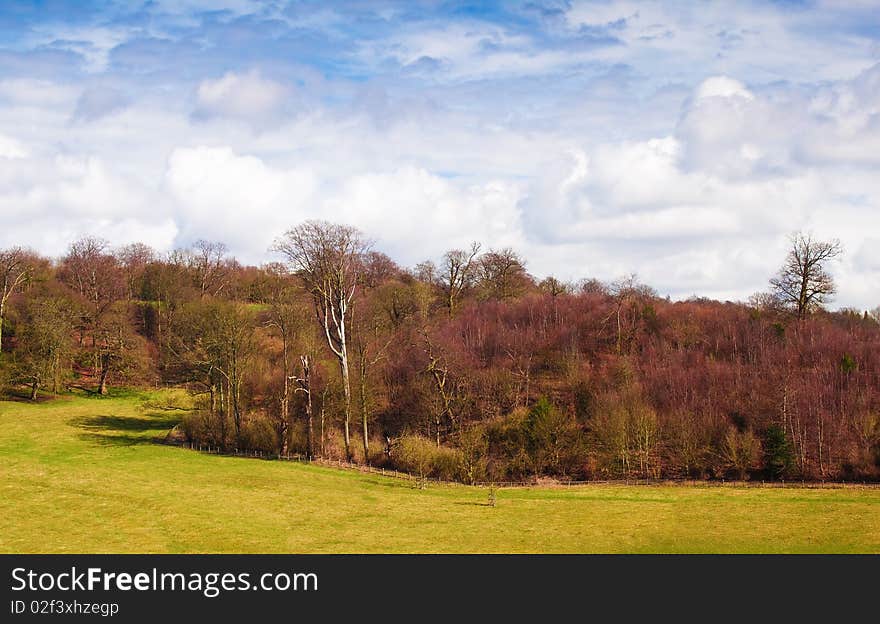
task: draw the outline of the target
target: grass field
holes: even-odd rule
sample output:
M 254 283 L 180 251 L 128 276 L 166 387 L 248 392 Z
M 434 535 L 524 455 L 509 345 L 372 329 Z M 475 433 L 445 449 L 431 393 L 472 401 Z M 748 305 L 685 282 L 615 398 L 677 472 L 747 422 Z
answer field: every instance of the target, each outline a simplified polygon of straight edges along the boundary
M 438 486 L 420 490 L 401 480 L 294 463 L 213 456 L 151 443 L 175 423 L 181 412 L 146 409 L 142 397 L 132 394 L 110 398 L 73 398 L 40 403 L 0 402 L 0 551 L 8 553 L 101 552 L 175 553 L 184 552 L 316 552 L 329 553 L 376 552 L 880 552 L 880 489 L 766 489 L 727 487 L 636 486 L 584 486 L 568 489 L 540 488 L 499 490 L 496 508 L 488 507 L 486 490 L 462 486 Z

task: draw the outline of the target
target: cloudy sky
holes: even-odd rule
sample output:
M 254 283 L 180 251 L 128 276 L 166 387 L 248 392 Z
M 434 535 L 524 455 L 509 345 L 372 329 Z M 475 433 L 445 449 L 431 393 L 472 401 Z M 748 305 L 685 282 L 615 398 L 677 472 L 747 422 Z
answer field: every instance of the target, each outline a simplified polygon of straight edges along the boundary
M 756 2 L 596 2 L 592 1 L 412 2 L 197 0 L 0 3 L 0 247 L 22 243 L 56 256 L 79 234 L 97 234 L 118 243 L 142 241 L 164 251 L 204 238 L 224 241 L 240 259 L 254 264 L 275 258 L 266 250 L 277 235 L 305 219 L 318 217 L 355 224 L 406 267 L 477 239 L 487 247 L 512 246 L 524 255 L 533 274 L 611 279 L 633 272 L 665 295 L 744 299 L 765 285 L 784 257 L 788 233 L 801 229 L 842 241 L 847 254 L 832 268 L 840 284 L 835 306 L 875 307 L 880 295 L 880 0 Z

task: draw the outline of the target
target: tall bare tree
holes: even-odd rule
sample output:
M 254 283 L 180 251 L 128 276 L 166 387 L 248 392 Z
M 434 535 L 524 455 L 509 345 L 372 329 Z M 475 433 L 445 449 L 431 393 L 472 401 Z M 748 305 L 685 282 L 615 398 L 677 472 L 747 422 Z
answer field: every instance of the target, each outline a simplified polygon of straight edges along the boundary
M 369 250 L 371 245 L 356 228 L 320 220 L 309 220 L 288 231 L 274 243 L 273 249 L 284 255 L 294 270 L 298 272 L 312 295 L 317 317 L 326 338 L 327 344 L 339 362 L 344 396 L 344 438 L 346 457 L 352 459 L 350 427 L 351 415 L 351 395 L 348 350 L 351 306 L 363 264 L 363 257 Z
M 479 243 L 473 242 L 469 250 L 456 249 L 448 251 L 444 256 L 437 278 L 444 295 L 445 302 L 450 318 L 454 315 L 455 308 L 463 292 L 472 285 L 476 277 L 477 259 L 481 247 Z
M 376 301 L 366 301 L 364 307 L 364 313 L 358 315 L 356 326 L 356 331 L 353 337 L 353 347 L 356 361 L 358 376 L 359 403 L 361 418 L 361 428 L 364 457 L 364 462 L 369 463 L 369 424 L 372 414 L 372 410 L 368 382 L 373 368 L 386 357 L 387 351 L 391 344 L 392 338 L 383 322 L 386 318 L 377 307 Z
M 457 408 L 460 401 L 461 388 L 458 382 L 450 372 L 451 367 L 447 357 L 442 351 L 431 339 L 427 331 L 423 329 L 421 333 L 425 345 L 424 350 L 427 357 L 428 363 L 424 370 L 431 376 L 438 395 L 439 401 L 434 410 L 435 442 L 437 446 L 441 447 L 441 429 L 445 419 L 448 432 L 452 432 L 459 423 L 457 416 Z
M 281 455 L 287 455 L 289 448 L 289 430 L 291 401 L 300 379 L 296 374 L 293 355 L 295 341 L 302 330 L 305 317 L 303 307 L 299 303 L 296 296 L 302 289 L 287 272 L 285 267 L 279 263 L 263 267 L 270 276 L 267 298 L 269 306 L 266 324 L 276 331 L 281 340 L 281 352 L 282 386 L 279 409 L 279 417 L 281 444 Z M 311 428 L 311 399 L 309 391 L 307 411 L 308 425 Z M 309 444 L 309 456 L 312 451 L 310 437 Z M 304 369 L 308 369 L 308 364 L 303 362 Z
M 312 362 L 310 354 L 300 355 L 300 358 L 302 375 L 295 377 L 296 385 L 295 392 L 301 392 L 304 397 L 304 404 L 306 416 L 307 442 L 307 456 L 310 458 L 314 457 L 313 405 L 312 390 Z M 321 427 L 321 452 L 323 455 L 323 416 L 322 414 Z
M 794 311 L 798 319 L 802 319 L 828 301 L 836 290 L 833 278 L 826 270 L 827 262 L 840 255 L 843 250 L 839 240 L 821 241 L 814 240 L 811 234 L 799 232 L 790 237 L 791 246 L 785 261 L 777 276 L 769 280 L 772 290 L 782 303 Z
M 0 291 L 0 353 L 2 353 L 3 324 L 5 316 L 5 311 L 7 303 L 12 294 L 24 287 L 33 272 L 33 261 L 34 255 L 21 247 L 14 247 L 6 250 L 0 250 L 0 284 L 2 284 L 2 291 Z
M 202 298 L 208 295 L 217 296 L 227 287 L 230 277 L 232 261 L 226 257 L 228 249 L 225 243 L 202 240 L 198 240 L 194 244 L 190 253 L 190 267 L 194 271 L 198 289 Z

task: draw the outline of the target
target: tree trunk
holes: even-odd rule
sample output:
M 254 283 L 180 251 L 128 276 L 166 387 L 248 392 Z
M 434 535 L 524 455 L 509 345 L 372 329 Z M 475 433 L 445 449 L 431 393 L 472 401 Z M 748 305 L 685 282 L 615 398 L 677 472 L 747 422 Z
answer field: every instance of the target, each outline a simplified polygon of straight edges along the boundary
M 288 349 L 286 334 L 283 333 L 282 337 L 283 343 L 283 391 L 280 408 L 281 424 L 281 449 L 280 451 L 282 456 L 287 455 L 288 451 L 289 408 L 290 384 Z
M 53 355 L 52 373 L 53 377 L 52 382 L 52 387 L 53 395 L 58 395 L 59 391 L 59 378 L 60 358 L 57 352 L 57 350 Z
M 109 372 L 109 364 L 106 360 L 106 356 L 102 358 L 101 367 L 99 386 L 99 390 L 98 391 L 100 395 L 107 395 L 107 380 Z
M 369 464 L 370 462 L 370 436 L 367 423 L 367 390 L 366 385 L 361 379 L 361 423 L 363 424 L 364 446 L 364 463 Z
M 280 454 L 285 457 L 288 454 L 289 448 L 288 440 L 289 436 L 289 424 L 286 418 L 282 422 L 280 435 L 281 437 L 281 445 Z
M 365 379 L 366 367 L 366 362 L 362 358 L 361 367 L 360 390 L 360 396 L 362 423 L 363 446 L 364 454 L 364 462 L 369 465 L 369 446 L 368 423 L 368 412 L 366 392 L 366 383 Z
M 209 377 L 209 383 L 210 405 L 209 409 L 210 411 L 210 416 L 212 420 L 216 412 L 216 400 L 215 385 L 213 379 Z
M 340 365 L 343 385 L 344 397 L 344 440 L 345 452 L 347 461 L 351 462 L 352 458 L 350 429 L 351 411 L 351 398 L 349 368 L 345 343 L 341 348 Z
M 232 387 L 227 377 L 226 384 L 226 403 L 224 421 L 224 441 L 226 436 L 225 431 L 227 424 L 227 420 L 229 415 L 233 414 L 232 403 Z M 237 445 L 237 438 L 235 441 Z
M 226 421 L 228 414 L 226 410 L 227 403 L 224 394 L 224 390 L 223 381 L 221 380 L 217 383 L 218 401 L 218 413 L 220 425 L 220 444 L 224 449 L 226 446 L 226 440 L 227 434 L 226 429 L 227 425 L 227 421 Z
M 325 395 L 322 399 L 322 404 L 320 414 L 320 456 L 323 457 L 325 456 L 325 410 L 326 392 Z
M 5 297 L 0 300 L 0 355 L 2 355 L 2 349 L 3 327 L 4 319 L 5 301 Z
M 241 441 L 241 423 L 240 400 L 240 389 L 241 383 L 240 374 L 238 369 L 237 352 L 233 348 L 230 369 L 230 396 L 232 403 L 232 411 L 234 420 L 235 438 L 235 442 L 236 448 L 239 448 Z
M 314 456 L 313 410 L 311 388 L 311 373 L 310 358 L 307 354 L 300 357 L 303 370 L 303 376 L 300 383 L 301 388 L 305 396 L 305 405 L 307 425 L 307 454 L 310 459 Z M 322 439 L 323 437 L 323 408 L 322 410 Z M 323 442 L 322 444 L 322 454 L 323 452 Z

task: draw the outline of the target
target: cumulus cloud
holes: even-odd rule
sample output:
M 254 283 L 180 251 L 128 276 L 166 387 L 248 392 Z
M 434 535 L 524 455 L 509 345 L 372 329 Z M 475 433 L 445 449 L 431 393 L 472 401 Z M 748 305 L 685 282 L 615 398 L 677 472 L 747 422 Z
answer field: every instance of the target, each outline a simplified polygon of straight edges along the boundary
M 472 240 L 490 241 L 497 246 L 522 246 L 523 234 L 517 202 L 520 195 L 517 185 L 502 181 L 491 181 L 481 184 L 457 184 L 422 169 L 409 166 L 386 173 L 369 173 L 356 176 L 347 181 L 336 196 L 331 196 L 324 201 L 322 213 L 358 226 L 379 240 L 382 246 L 404 263 L 412 265 L 422 260 L 438 256 L 450 248 L 466 246 Z
M 178 148 L 170 155 L 165 183 L 174 204 L 175 221 L 182 224 L 178 242 L 185 243 L 201 238 L 225 241 L 243 260 L 256 262 L 263 258 L 274 237 L 292 225 L 312 215 L 307 209 L 315 191 L 315 177 L 307 170 L 280 169 L 271 167 L 255 156 L 237 154 L 229 147 L 200 147 Z

